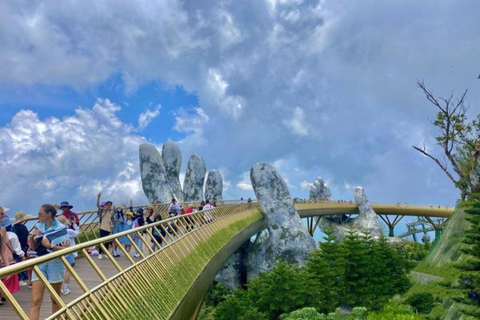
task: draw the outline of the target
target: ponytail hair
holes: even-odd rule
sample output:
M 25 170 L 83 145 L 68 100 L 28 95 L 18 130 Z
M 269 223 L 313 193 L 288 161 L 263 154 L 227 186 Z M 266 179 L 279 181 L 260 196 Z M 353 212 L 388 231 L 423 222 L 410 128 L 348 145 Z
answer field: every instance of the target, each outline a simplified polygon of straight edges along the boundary
M 53 205 L 49 204 L 45 204 L 40 207 L 43 208 L 45 212 L 51 214 L 53 220 L 57 214 L 57 210 L 56 209 Z

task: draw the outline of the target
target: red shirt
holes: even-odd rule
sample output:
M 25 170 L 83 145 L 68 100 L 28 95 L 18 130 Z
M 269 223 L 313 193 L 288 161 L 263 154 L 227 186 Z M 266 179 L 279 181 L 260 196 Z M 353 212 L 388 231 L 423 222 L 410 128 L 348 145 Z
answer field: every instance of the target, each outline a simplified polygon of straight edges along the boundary
M 68 219 L 69 222 L 70 220 L 72 213 L 75 218 L 76 224 L 79 225 L 79 220 L 78 215 L 70 210 L 66 211 L 65 211 L 61 214 L 64 216 Z

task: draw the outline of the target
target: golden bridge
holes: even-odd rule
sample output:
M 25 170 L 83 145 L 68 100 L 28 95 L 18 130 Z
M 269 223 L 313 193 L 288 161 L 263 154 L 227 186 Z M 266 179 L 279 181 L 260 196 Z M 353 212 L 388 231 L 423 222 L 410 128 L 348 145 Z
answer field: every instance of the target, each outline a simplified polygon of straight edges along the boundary
M 215 276 L 232 253 L 246 241 L 266 228 L 265 218 L 258 203 L 245 204 L 226 204 L 210 210 L 167 218 L 167 205 L 163 205 L 158 209 L 164 219 L 158 222 L 106 237 L 99 238 L 97 213 L 93 211 L 78 213 L 81 219 L 80 225 L 82 232 L 78 239 L 80 243 L 71 247 L 0 269 L 0 279 L 32 268 L 47 289 L 41 309 L 40 319 L 173 319 L 184 320 L 196 318 L 203 302 L 203 298 Z M 386 204 L 373 204 L 374 210 L 387 222 L 394 226 L 403 216 L 422 216 L 431 220 L 436 217 L 449 218 L 453 212 L 453 208 L 390 205 Z M 296 203 L 299 216 L 306 218 L 309 231 L 313 233 L 318 224 L 318 216 L 359 214 L 356 204 L 331 202 L 319 203 Z M 0 309 L 0 319 L 28 319 L 31 289 L 24 287 L 12 295 L 1 281 L 0 290 L 7 301 Z M 39 265 L 59 258 L 72 275 L 69 295 L 58 295 L 39 270 Z M 125 235 L 140 254 L 140 258 L 134 258 L 124 249 L 119 240 Z M 108 259 L 99 260 L 89 255 L 87 249 L 94 246 L 101 247 Z M 115 241 L 122 252 L 121 258 L 114 258 L 104 244 Z M 65 257 L 74 252 L 79 252 L 74 269 L 67 261 Z M 61 309 L 52 315 L 50 295 Z M 161 243 L 154 238 L 152 232 L 156 232 L 161 238 Z M 140 247 L 134 240 L 135 236 L 140 240 Z M 396 216 L 391 222 L 388 216 Z

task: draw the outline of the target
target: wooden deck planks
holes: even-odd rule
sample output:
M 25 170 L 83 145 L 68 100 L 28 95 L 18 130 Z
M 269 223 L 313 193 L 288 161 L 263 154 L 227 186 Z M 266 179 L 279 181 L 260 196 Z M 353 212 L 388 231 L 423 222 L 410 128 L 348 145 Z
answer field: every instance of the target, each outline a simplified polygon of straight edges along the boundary
M 85 258 L 80 258 L 76 260 L 75 269 L 89 289 L 93 288 L 101 283 L 101 280 L 97 274 Z M 20 291 L 14 294 L 14 296 L 25 312 L 28 315 L 30 307 L 31 289 L 25 286 L 26 287 L 20 287 Z M 98 260 L 98 257 L 92 257 L 99 266 L 108 279 L 118 273 L 117 269 L 114 266 L 108 259 Z M 70 283 L 70 288 L 71 292 L 68 296 L 61 295 L 61 297 L 66 304 L 79 297 L 83 292 L 72 276 Z M 10 320 L 19 319 L 12 307 L 7 302 L 2 306 L 0 306 L 0 320 Z M 46 289 L 41 310 L 40 319 L 44 319 L 51 315 L 51 303 L 50 296 Z M 123 256 L 115 259 L 123 269 L 131 265 L 127 258 Z M 139 259 L 133 258 L 136 262 Z

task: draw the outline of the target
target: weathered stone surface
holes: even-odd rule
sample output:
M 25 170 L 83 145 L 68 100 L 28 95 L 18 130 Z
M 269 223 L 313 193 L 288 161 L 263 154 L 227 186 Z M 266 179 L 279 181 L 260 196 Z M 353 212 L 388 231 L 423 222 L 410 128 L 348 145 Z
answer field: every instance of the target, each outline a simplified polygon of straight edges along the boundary
M 248 253 L 248 280 L 253 279 L 263 272 L 271 270 L 280 259 L 284 261 L 304 265 L 310 252 L 318 249 L 318 244 L 307 232 L 294 206 L 286 183 L 274 167 L 265 163 L 256 163 L 250 171 L 251 182 L 257 198 L 267 219 L 269 236 L 264 242 L 249 245 Z M 238 288 L 238 282 L 239 276 L 237 272 L 239 254 L 234 254 L 227 262 L 224 269 L 217 276 L 216 280 L 234 289 Z
M 377 238 L 382 235 L 382 226 L 367 197 L 362 187 L 357 187 L 354 192 L 354 197 L 359 209 L 359 214 L 357 218 L 348 219 L 344 216 L 332 216 L 334 217 L 325 216 L 321 217 L 319 225 L 322 230 L 328 227 L 332 227 L 338 240 L 342 240 L 349 231 L 352 228 L 356 230 L 359 235 L 364 235 L 367 231 L 372 237 Z
M 203 187 L 205 179 L 206 171 L 206 166 L 203 158 L 199 154 L 195 154 L 190 157 L 188 164 L 185 177 L 183 187 L 184 202 L 198 202 L 203 200 Z
M 215 170 L 211 170 L 208 174 L 205 186 L 205 199 L 207 199 L 211 201 L 223 201 L 223 195 L 222 197 L 223 189 L 223 179 L 219 171 Z
M 326 185 L 324 181 L 321 177 L 318 177 L 313 184 L 310 190 L 309 199 L 312 200 L 316 200 L 331 201 L 332 197 L 331 192 L 329 186 Z
M 179 148 L 173 141 L 168 141 L 163 144 L 162 151 L 162 158 L 165 168 L 167 180 L 173 193 L 178 201 L 183 202 L 184 197 L 179 178 L 182 162 L 182 157 L 181 152 Z
M 362 187 L 357 187 L 354 192 L 354 199 L 358 206 L 359 210 L 359 214 L 357 218 L 353 222 L 353 227 L 357 230 L 362 233 L 369 232 L 371 236 L 376 237 L 380 237 L 382 234 L 382 229 L 381 224 L 368 199 Z
M 143 144 L 139 146 L 140 169 L 143 189 L 148 200 L 152 203 L 156 200 L 159 203 L 169 203 L 173 195 L 172 191 L 168 182 L 162 158 L 156 147 L 150 144 Z

